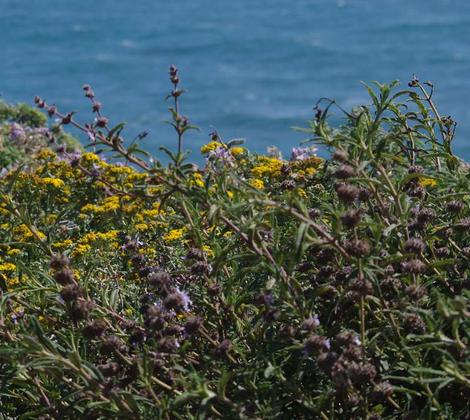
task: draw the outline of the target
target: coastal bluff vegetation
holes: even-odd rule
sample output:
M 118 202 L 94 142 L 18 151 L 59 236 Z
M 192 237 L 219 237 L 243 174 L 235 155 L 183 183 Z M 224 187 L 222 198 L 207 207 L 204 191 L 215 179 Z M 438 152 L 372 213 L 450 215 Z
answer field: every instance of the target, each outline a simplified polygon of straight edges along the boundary
M 92 116 L 90 122 L 37 96 L 34 107 L 0 103 L 0 419 L 277 419 L 470 419 L 470 166 L 452 152 L 456 123 L 433 103 L 434 85 L 414 78 L 406 85 L 376 83 L 366 86 L 371 102 L 346 111 L 332 99 L 319 100 L 306 127 L 296 129 L 304 140 L 285 157 L 273 146 L 265 154 L 251 153 L 244 141 L 224 139 L 215 130 L 195 160 L 185 150 L 196 127 L 184 113 L 184 92 L 177 67 L 170 67 L 169 121 L 175 132 L 175 146 L 151 156 L 144 142 L 152 142 L 146 132 L 127 140 L 124 123 L 112 124 L 91 86 L 82 87 Z

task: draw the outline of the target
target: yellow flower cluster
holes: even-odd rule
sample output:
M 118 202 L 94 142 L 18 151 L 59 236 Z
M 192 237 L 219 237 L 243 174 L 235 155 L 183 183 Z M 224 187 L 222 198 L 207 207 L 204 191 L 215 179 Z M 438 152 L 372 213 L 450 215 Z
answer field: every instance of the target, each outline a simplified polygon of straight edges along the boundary
M 6 262 L 0 264 L 0 271 L 3 272 L 11 272 L 16 270 L 16 265 L 12 263 Z
M 233 156 L 237 156 L 245 153 L 246 151 L 246 149 L 242 147 L 232 147 L 230 150 Z
M 40 183 L 45 186 L 53 186 L 54 188 L 61 189 L 65 187 L 65 185 L 64 181 L 58 178 L 44 177 L 46 178 L 41 178 Z
M 251 172 L 255 177 L 260 178 L 266 176 L 271 176 L 275 177 L 281 175 L 281 169 L 284 163 L 283 161 L 277 158 L 273 157 L 262 156 L 258 158 L 258 164 L 252 168 Z
M 118 243 L 116 240 L 118 234 L 118 230 L 112 230 L 107 232 L 90 232 L 84 235 L 78 242 L 72 254 L 73 255 L 82 255 L 92 250 L 92 244 L 99 242 L 99 241 L 108 245 L 112 248 L 118 248 Z
M 167 235 L 166 234 L 163 238 L 165 242 L 169 242 L 177 240 L 181 238 L 186 232 L 186 228 L 182 227 L 184 228 L 176 229 L 171 230 Z
M 13 233 L 16 238 L 20 241 L 27 241 L 30 239 L 34 238 L 35 236 L 30 228 L 25 224 L 21 224 L 13 229 Z M 42 240 L 46 239 L 46 235 L 40 231 L 36 230 L 35 231 L 35 232 L 38 238 Z
M 219 142 L 215 141 L 212 141 L 202 146 L 200 150 L 202 154 L 206 154 L 217 149 L 219 147 L 223 147 L 223 144 Z
M 255 179 L 251 179 L 249 183 L 250 183 L 250 185 L 257 189 L 264 189 L 265 185 L 263 181 L 263 180 L 256 178 Z
M 81 213 L 93 213 L 97 214 L 106 213 L 112 212 L 118 210 L 120 207 L 120 196 L 114 196 L 106 197 L 103 201 L 101 205 L 87 204 L 81 208 Z
M 192 175 L 193 181 L 192 179 L 192 183 L 200 187 L 204 187 L 205 185 L 202 174 L 198 172 L 194 172 Z
M 424 177 L 420 177 L 418 183 L 423 187 L 433 187 L 437 186 L 438 183 L 436 179 Z

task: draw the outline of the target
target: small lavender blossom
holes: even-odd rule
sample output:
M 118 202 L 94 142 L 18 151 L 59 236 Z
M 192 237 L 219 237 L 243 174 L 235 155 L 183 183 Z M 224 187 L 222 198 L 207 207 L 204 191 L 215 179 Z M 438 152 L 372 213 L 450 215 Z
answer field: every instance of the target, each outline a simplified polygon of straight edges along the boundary
M 25 140 L 26 136 L 26 134 L 25 130 L 21 125 L 16 123 L 12 123 L 10 126 L 10 139 L 13 141 L 18 141 Z
M 189 312 L 189 308 L 192 304 L 192 302 L 188 294 L 184 291 L 179 291 L 178 289 L 178 291 L 181 295 L 183 299 L 183 305 L 182 305 L 185 312 Z
M 214 150 L 209 152 L 207 159 L 206 158 L 207 162 L 212 161 L 222 162 L 223 164 L 227 164 L 228 166 L 232 166 L 234 159 L 234 158 L 230 150 L 224 147 L 218 147 Z
M 292 148 L 291 159 L 291 161 L 302 161 L 314 156 L 317 156 L 315 152 L 319 149 L 313 146 L 309 146 L 311 147 L 296 147 Z
M 34 129 L 33 130 L 33 134 L 48 137 L 51 135 L 49 128 L 45 127 L 38 127 Z

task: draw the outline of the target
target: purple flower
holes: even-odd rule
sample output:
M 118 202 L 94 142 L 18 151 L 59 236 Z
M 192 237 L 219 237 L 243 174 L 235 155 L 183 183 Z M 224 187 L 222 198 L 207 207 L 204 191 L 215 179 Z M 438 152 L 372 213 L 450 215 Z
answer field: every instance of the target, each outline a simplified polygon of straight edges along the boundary
M 189 311 L 189 308 L 192 304 L 192 302 L 188 294 L 184 291 L 180 291 L 178 290 L 182 298 L 183 303 L 182 304 L 184 311 Z
M 14 141 L 23 140 L 25 140 L 26 136 L 26 132 L 22 126 L 16 123 L 12 123 L 10 126 L 10 139 Z
M 317 148 L 313 146 L 309 146 L 311 147 L 296 147 L 292 148 L 291 159 L 293 161 L 302 161 L 316 155 Z
M 209 152 L 207 159 L 206 158 L 207 162 L 213 161 L 220 162 L 229 166 L 232 166 L 234 159 L 234 158 L 230 150 L 224 147 L 218 147 L 214 150 Z
M 39 128 L 35 128 L 33 131 L 34 134 L 43 136 L 48 137 L 51 135 L 50 130 L 46 127 L 37 127 Z

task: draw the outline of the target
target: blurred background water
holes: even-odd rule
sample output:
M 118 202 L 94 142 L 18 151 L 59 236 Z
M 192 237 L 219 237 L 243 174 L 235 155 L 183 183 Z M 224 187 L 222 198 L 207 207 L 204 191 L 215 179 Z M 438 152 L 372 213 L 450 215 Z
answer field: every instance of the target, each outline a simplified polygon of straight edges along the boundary
M 85 0 L 75 1 L 53 0 L 0 0 L 0 93 L 5 101 L 31 103 L 34 96 L 39 95 L 66 111 L 78 111 L 78 119 L 84 121 L 90 118 L 88 102 L 82 96 L 81 85 L 91 83 L 111 122 L 128 121 L 128 139 L 143 130 L 150 130 L 150 136 L 144 142 L 146 150 L 156 152 L 160 145 L 171 146 L 175 140 L 169 126 L 163 124 L 169 104 L 163 101 L 170 87 L 167 75 L 168 66 L 173 63 L 180 68 L 183 85 L 189 92 L 183 99 L 183 111 L 202 131 L 188 135 L 186 147 L 194 150 L 206 142 L 211 131 L 216 128 L 225 139 L 243 137 L 251 149 L 265 151 L 267 146 L 276 145 L 286 152 L 303 140 L 304 135 L 292 131 L 291 126 L 304 126 L 313 115 L 312 106 L 322 96 L 334 98 L 345 108 L 370 102 L 360 82 L 401 80 L 404 87 L 413 74 L 436 85 L 435 97 L 443 115 L 450 115 L 459 122 L 454 149 L 462 157 L 470 160 L 470 2 L 466 0 L 213 0 L 195 0 L 166 1 L 160 0 Z

